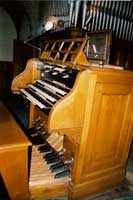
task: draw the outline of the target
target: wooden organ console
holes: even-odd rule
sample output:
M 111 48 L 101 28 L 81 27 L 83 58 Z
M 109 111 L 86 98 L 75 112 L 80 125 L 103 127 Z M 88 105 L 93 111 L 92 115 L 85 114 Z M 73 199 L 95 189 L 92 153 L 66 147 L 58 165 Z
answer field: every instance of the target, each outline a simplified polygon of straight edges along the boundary
M 74 39 L 52 40 L 44 42 L 44 50 L 40 58 L 34 58 L 29 60 L 24 71 L 15 78 L 12 83 L 12 92 L 23 95 L 26 99 L 30 101 L 29 124 L 28 135 L 32 143 L 32 150 L 30 166 L 29 189 L 31 197 L 51 197 L 68 196 L 69 199 L 77 200 L 82 199 L 86 196 L 91 196 L 105 191 L 118 185 L 124 180 L 126 165 L 133 133 L 133 73 L 128 71 L 113 69 L 107 69 L 106 66 L 98 67 L 92 66 L 86 58 L 84 51 L 87 38 L 72 38 Z

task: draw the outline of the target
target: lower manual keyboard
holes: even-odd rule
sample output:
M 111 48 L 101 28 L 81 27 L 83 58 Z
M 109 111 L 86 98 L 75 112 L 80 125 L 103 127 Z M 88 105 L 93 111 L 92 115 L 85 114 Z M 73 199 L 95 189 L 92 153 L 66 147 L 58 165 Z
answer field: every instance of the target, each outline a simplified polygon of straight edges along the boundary
M 58 171 L 55 171 L 51 170 L 51 165 L 53 165 L 53 163 L 48 164 L 46 160 L 43 157 L 47 154 L 44 152 L 45 153 L 41 153 L 38 151 L 39 145 L 34 145 L 32 148 L 31 164 L 30 171 L 29 187 L 31 188 L 33 187 L 37 187 L 39 186 L 44 187 L 60 185 L 66 185 L 71 178 L 70 179 L 69 173 L 64 172 L 66 173 L 65 174 L 61 176 L 60 175 L 58 176 L 59 175 L 57 174 L 62 172 L 62 169 L 57 172 Z

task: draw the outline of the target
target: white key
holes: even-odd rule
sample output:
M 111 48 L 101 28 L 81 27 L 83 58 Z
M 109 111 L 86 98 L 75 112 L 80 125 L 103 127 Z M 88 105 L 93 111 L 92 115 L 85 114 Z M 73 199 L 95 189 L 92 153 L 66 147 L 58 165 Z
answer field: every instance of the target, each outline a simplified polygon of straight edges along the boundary
M 44 64 L 45 69 L 46 68 L 51 69 L 53 68 L 53 66 L 46 64 Z
M 57 100 L 46 93 L 35 86 L 31 84 L 29 84 L 29 87 L 36 91 L 46 98 L 53 102 L 57 101 Z
M 69 90 L 70 90 L 70 88 L 66 86 L 64 86 L 66 85 L 57 81 L 53 80 L 52 82 L 60 86 Z
M 52 75 L 57 75 L 58 73 L 59 72 L 56 71 L 52 72 Z
M 35 92 L 37 95 L 38 96 L 43 100 L 47 102 L 48 103 L 53 106 L 53 103 L 52 103 L 47 99 L 43 96 L 37 92 Z M 31 92 L 34 92 L 31 88 L 29 88 L 33 91 Z M 47 108 L 48 108 L 48 107 L 47 106 Z
M 56 67 L 53 69 L 60 72 L 64 72 L 65 70 L 65 69 L 57 67 Z
M 66 78 L 69 78 L 69 75 L 67 74 L 63 76 L 64 80 Z
M 35 98 L 24 89 L 20 89 L 21 92 L 26 95 L 27 99 L 31 101 L 34 105 L 38 105 L 41 109 L 46 108 L 44 105 Z
M 56 87 L 45 82 L 40 80 L 37 80 L 37 82 L 38 82 L 44 86 L 48 87 L 53 90 L 57 92 L 62 95 L 64 95 L 68 93 L 58 88 L 56 88 Z

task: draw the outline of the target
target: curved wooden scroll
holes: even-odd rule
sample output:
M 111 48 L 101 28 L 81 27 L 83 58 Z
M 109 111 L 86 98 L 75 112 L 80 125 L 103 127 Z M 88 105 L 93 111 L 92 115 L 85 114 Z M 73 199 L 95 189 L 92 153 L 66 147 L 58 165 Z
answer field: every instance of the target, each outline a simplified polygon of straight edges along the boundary
M 13 79 L 11 89 L 13 93 L 15 93 L 19 94 L 20 92 L 19 93 L 19 88 L 27 88 L 27 83 L 33 83 L 36 79 L 40 78 L 40 70 L 37 69 L 37 64 L 38 66 L 39 59 L 35 58 L 31 58 L 33 59 L 28 60 L 25 70 Z
M 82 128 L 84 119 L 85 107 L 88 95 L 88 91 L 90 88 L 91 82 L 93 82 L 94 87 L 96 82 L 96 77 L 95 73 L 94 73 L 89 70 L 85 70 L 81 72 L 79 72 L 79 73 L 73 88 L 67 96 L 57 102 L 53 107 L 50 113 L 48 121 L 48 130 L 49 132 L 55 130 L 62 130 L 72 128 Z

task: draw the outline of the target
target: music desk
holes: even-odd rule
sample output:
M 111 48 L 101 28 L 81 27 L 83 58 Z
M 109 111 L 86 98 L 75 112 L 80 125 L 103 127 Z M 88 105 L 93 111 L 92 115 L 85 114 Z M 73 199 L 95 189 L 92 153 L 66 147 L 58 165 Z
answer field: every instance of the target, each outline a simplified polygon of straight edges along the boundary
M 30 195 L 28 189 L 28 148 L 31 144 L 15 120 L 5 106 L 0 102 L 0 174 L 4 182 L 6 188 L 11 199 L 12 200 L 26 200 L 30 199 Z

